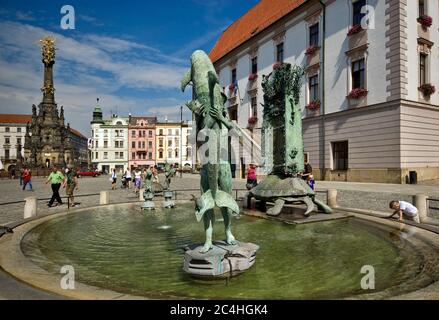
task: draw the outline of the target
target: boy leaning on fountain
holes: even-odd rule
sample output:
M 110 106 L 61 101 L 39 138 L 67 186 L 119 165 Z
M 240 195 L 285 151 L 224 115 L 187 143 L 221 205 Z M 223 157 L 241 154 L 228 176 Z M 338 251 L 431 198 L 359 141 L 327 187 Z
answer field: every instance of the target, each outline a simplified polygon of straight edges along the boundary
M 410 203 L 405 201 L 398 201 L 394 200 L 390 202 L 389 207 L 394 210 L 394 212 L 391 216 L 387 217 L 390 218 L 397 214 L 399 215 L 399 221 L 403 221 L 403 217 L 408 220 L 415 221 L 416 223 L 420 223 L 420 217 L 419 219 L 418 209 Z

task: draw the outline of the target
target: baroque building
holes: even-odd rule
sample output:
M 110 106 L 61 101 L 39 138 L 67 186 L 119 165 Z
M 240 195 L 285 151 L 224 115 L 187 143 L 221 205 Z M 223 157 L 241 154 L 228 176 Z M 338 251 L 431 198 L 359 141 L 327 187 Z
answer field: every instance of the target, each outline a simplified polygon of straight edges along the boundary
M 43 94 L 43 98 L 38 107 L 32 105 L 32 118 L 31 122 L 27 124 L 25 138 L 25 162 L 33 167 L 38 167 L 63 166 L 73 163 L 73 157 L 70 139 L 70 124 L 65 125 L 64 111 L 62 105 L 59 111 L 55 100 L 54 93 L 55 91 L 53 77 L 53 66 L 55 62 L 55 40 L 50 37 L 46 37 L 39 41 L 42 45 L 42 61 L 44 65 L 44 82 L 41 90 Z

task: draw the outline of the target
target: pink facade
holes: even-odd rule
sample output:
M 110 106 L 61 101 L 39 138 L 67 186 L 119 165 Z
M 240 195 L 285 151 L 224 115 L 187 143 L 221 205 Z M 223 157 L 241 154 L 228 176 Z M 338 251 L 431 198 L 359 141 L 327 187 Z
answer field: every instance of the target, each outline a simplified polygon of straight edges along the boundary
M 144 168 L 147 166 L 155 165 L 155 159 L 156 149 L 155 142 L 156 139 L 155 134 L 155 128 L 157 120 L 155 117 L 130 117 L 129 121 L 128 144 L 129 168 Z

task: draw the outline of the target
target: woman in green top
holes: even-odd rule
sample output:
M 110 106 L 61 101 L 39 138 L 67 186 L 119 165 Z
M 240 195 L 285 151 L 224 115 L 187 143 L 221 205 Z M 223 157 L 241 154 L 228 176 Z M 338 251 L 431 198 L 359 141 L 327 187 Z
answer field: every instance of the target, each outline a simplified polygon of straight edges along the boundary
M 48 178 L 46 182 L 47 185 L 50 181 L 51 183 L 52 193 L 53 191 L 52 197 L 48 204 L 48 207 L 52 207 L 53 204 L 55 200 L 57 201 L 57 205 L 61 205 L 63 204 L 61 198 L 59 194 L 59 190 L 64 180 L 64 175 L 59 171 L 58 170 L 56 166 L 54 166 L 51 173 Z

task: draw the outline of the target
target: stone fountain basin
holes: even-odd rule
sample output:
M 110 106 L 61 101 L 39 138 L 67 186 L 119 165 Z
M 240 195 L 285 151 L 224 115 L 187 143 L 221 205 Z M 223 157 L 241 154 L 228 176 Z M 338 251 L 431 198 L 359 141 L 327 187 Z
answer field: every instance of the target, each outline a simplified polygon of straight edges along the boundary
M 261 246 L 255 266 L 226 285 L 222 282 L 199 283 L 185 277 L 182 268 L 184 252 L 182 248 L 184 244 L 197 243 L 202 239 L 202 223 L 196 223 L 192 211 L 187 217 L 177 210 L 180 206 L 186 213 L 194 204 L 178 201 L 176 209 L 146 213 L 139 209 L 141 203 L 113 205 L 79 209 L 40 217 L 16 227 L 13 234 L 8 234 L 0 238 L 0 265 L 8 274 L 36 288 L 69 298 L 80 299 L 114 299 L 223 298 L 228 294 L 229 298 L 310 299 L 332 298 L 349 299 L 439 299 L 439 235 L 429 231 L 387 220 L 352 213 L 353 217 L 344 222 L 338 221 L 315 223 L 313 227 L 288 225 L 278 221 L 272 221 L 244 216 L 232 222 L 236 235 Z M 371 292 L 354 289 L 335 288 L 336 284 L 346 282 L 348 288 L 352 279 L 343 275 L 360 279 L 362 275 L 353 266 L 370 260 L 377 260 L 377 289 Z M 59 261 L 75 266 L 76 278 L 74 291 L 61 289 L 60 282 L 64 275 L 59 272 Z M 369 248 L 360 241 L 357 245 L 364 246 L 364 251 L 345 253 L 337 247 L 338 240 L 348 250 L 348 244 L 359 241 L 360 233 L 373 234 L 365 240 L 371 244 L 376 240 L 376 248 Z M 394 260 L 382 261 L 371 253 L 380 249 L 385 246 L 388 254 L 395 254 Z M 160 238 L 157 250 L 148 249 L 151 234 Z M 311 293 L 317 287 L 313 284 L 314 278 L 329 288 Z M 222 221 L 215 223 L 216 236 L 220 236 L 223 231 Z M 112 233 L 114 226 L 126 228 L 132 232 Z M 381 274 L 387 270 L 390 276 L 379 280 Z M 357 224 L 365 224 L 366 230 L 355 229 Z M 112 257 L 102 254 L 107 250 L 116 254 Z M 119 274 L 114 272 L 128 267 L 127 272 Z M 70 236 L 78 236 L 77 243 L 71 240 Z M 122 256 L 124 252 L 131 255 L 129 260 Z M 329 268 L 320 268 L 323 262 Z M 346 231 L 332 233 L 334 229 Z M 164 270 L 163 265 L 174 269 Z M 57 248 L 58 242 L 62 243 L 61 249 Z M 334 242 L 334 248 L 330 245 L 332 238 Z M 132 241 L 141 238 L 143 242 Z M 317 274 L 326 271 L 327 275 Z

